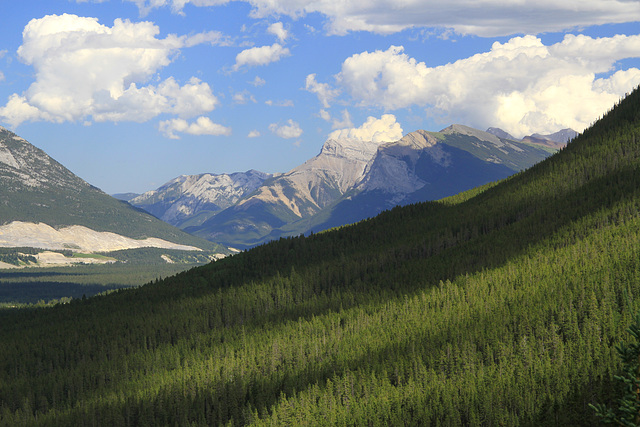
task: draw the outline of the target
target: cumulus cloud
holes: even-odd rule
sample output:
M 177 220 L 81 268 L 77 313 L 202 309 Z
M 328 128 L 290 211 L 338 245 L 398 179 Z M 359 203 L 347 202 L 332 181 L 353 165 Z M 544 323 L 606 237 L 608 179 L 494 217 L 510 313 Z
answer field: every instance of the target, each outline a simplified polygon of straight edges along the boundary
M 354 31 L 367 31 L 385 34 L 397 32 L 409 28 L 423 28 L 430 27 L 449 28 L 460 34 L 472 34 L 485 37 L 518 34 L 532 34 L 561 31 L 566 29 L 611 23 L 634 22 L 640 20 L 640 9 L 636 0 L 565 0 L 561 1 L 545 0 L 523 0 L 507 2 L 492 0 L 449 0 L 445 2 L 440 0 L 407 0 L 400 2 L 392 0 L 323 0 L 303 3 L 299 0 L 244 0 L 252 6 L 251 16 L 255 18 L 284 15 L 295 19 L 313 13 L 319 13 L 327 18 L 326 29 L 329 34 L 343 34 Z M 225 4 L 230 0 L 127 0 L 137 4 L 142 14 L 155 7 L 169 6 L 179 14 L 187 3 L 196 6 L 212 6 Z
M 393 114 L 385 114 L 379 119 L 370 116 L 359 128 L 350 128 L 338 130 L 331 132 L 328 137 L 330 139 L 352 139 L 365 141 L 382 142 L 396 141 L 402 138 L 403 134 L 403 130 Z
M 267 32 L 276 36 L 278 39 L 280 43 L 284 43 L 289 36 L 289 32 L 284 27 L 282 22 L 277 22 L 272 24 L 268 27 Z
M 305 86 L 306 90 L 317 95 L 318 99 L 324 108 L 329 108 L 329 104 L 331 100 L 337 96 L 341 92 L 337 89 L 333 89 L 328 83 L 320 83 L 316 81 L 316 74 L 310 74 L 306 77 Z
M 429 114 L 445 123 L 457 121 L 477 127 L 499 126 L 516 136 L 537 132 L 552 132 L 568 126 L 580 132 L 628 92 L 640 83 L 640 70 L 635 68 L 614 72 L 616 61 L 632 57 L 640 57 L 640 36 L 619 36 L 597 39 L 582 35 L 567 35 L 562 42 L 547 46 L 534 36 L 516 37 L 503 44 L 496 41 L 489 51 L 437 67 L 429 67 L 406 54 L 402 47 L 392 46 L 385 51 L 365 52 L 351 56 L 344 61 L 337 80 L 360 106 L 378 106 L 390 110 L 416 106 L 425 107 Z
M 182 85 L 171 77 L 155 85 L 145 85 L 159 70 L 168 65 L 181 48 L 203 42 L 214 42 L 216 36 L 212 33 L 190 36 L 170 35 L 163 39 L 158 38 L 159 28 L 150 22 L 133 23 L 127 20 L 116 19 L 112 27 L 100 24 L 97 19 L 65 14 L 47 16 L 29 21 L 23 32 L 23 42 L 18 51 L 18 58 L 35 69 L 35 80 L 24 93 L 11 95 L 6 105 L 0 108 L 0 118 L 14 127 L 25 121 L 43 120 L 57 122 L 86 120 L 105 121 L 145 121 L 163 113 L 174 114 L 182 118 L 192 117 L 213 110 L 218 102 L 209 85 L 195 78 Z
M 262 136 L 260 132 L 256 130 L 253 130 L 249 132 L 247 136 L 249 138 L 254 138 Z
M 186 120 L 178 118 L 159 122 L 159 130 L 167 137 L 173 139 L 180 139 L 176 132 L 184 133 L 192 135 L 210 135 L 214 136 L 231 135 L 232 129 L 213 122 L 210 118 L 202 116 L 197 118 L 194 122 L 190 123 Z
M 232 69 L 233 71 L 237 71 L 244 66 L 252 67 L 253 66 L 262 66 L 267 65 L 273 62 L 277 62 L 284 57 L 291 55 L 289 49 L 284 47 L 277 43 L 270 46 L 264 46 L 251 48 L 241 51 L 236 57 L 236 61 Z
M 298 123 L 290 119 L 287 121 L 288 125 L 281 125 L 274 123 L 269 125 L 269 130 L 278 136 L 285 139 L 296 138 L 301 136 L 303 132 Z

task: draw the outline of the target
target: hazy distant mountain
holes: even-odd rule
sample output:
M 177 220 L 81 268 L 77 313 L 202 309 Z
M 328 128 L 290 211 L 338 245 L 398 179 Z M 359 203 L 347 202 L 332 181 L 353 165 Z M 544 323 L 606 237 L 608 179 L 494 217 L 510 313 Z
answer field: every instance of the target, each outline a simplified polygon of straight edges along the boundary
M 545 135 L 537 134 L 537 133 L 523 138 L 522 142 L 532 143 L 541 145 L 556 149 L 559 149 L 563 147 L 573 138 L 579 134 L 571 129 L 567 128 L 552 134 Z
M 137 245 L 144 239 L 153 238 L 141 246 L 167 247 L 165 243 L 191 246 L 200 248 L 213 249 L 215 245 L 190 235 L 155 218 L 142 210 L 135 208 L 104 193 L 78 177 L 45 153 L 14 133 L 0 127 L 0 247 L 27 246 L 51 247 L 40 239 L 46 229 L 49 234 L 63 239 L 54 244 L 71 249 L 81 247 L 86 250 L 91 250 L 90 240 L 96 242 L 99 236 L 126 242 L 127 238 L 138 240 Z M 74 237 L 65 242 L 60 232 L 70 229 Z M 28 224 L 45 224 L 51 228 L 32 227 Z M 125 243 L 115 248 L 126 249 Z M 94 250 L 101 250 L 99 243 Z M 29 244 L 30 240 L 38 243 Z
M 244 173 L 185 175 L 173 179 L 156 190 L 150 191 L 129 200 L 132 205 L 144 209 L 159 218 L 171 224 L 182 228 L 200 224 L 218 212 L 235 204 L 243 197 L 253 192 L 267 179 L 273 175 L 253 170 Z
M 572 129 L 566 128 L 552 134 L 544 135 L 536 133 L 530 136 L 526 136 L 520 140 L 514 137 L 500 128 L 489 127 L 486 132 L 499 137 L 499 138 L 512 140 L 547 147 L 554 150 L 557 150 L 565 146 L 572 139 L 578 135 L 578 133 Z
M 115 193 L 117 194 L 112 194 L 111 196 L 119 200 L 126 201 L 128 202 L 133 199 L 141 195 L 138 193 Z

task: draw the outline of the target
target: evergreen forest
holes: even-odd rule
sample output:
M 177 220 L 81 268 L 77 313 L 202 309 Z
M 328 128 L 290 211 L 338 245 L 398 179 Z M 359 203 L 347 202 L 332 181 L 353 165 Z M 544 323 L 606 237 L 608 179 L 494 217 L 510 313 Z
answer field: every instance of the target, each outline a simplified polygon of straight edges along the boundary
M 396 208 L 354 225 L 308 236 L 284 238 L 144 286 L 48 307 L 0 311 L 0 425 L 73 426 L 240 425 L 333 425 L 356 426 L 413 425 L 532 425 L 585 426 L 600 422 L 589 404 L 614 404 L 624 391 L 615 378 L 624 368 L 615 346 L 630 339 L 626 332 L 640 306 L 640 93 L 637 89 L 557 154 L 514 176 L 446 199 Z

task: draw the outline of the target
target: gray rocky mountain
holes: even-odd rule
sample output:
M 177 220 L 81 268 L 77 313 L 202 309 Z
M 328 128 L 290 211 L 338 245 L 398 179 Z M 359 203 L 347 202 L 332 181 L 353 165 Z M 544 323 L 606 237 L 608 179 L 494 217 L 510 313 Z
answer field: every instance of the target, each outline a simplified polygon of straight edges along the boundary
M 516 138 L 500 128 L 491 127 L 485 132 L 495 135 L 502 139 L 512 140 L 547 147 L 554 150 L 557 150 L 563 147 L 579 133 L 569 128 L 563 129 L 554 133 L 545 135 L 536 133 L 525 137 L 521 139 Z
M 405 135 L 401 140 L 381 145 L 373 159 L 368 164 L 362 178 L 352 190 L 328 211 L 318 216 L 323 222 L 314 222 L 310 227 L 314 232 L 375 216 L 383 210 L 400 205 L 443 198 L 480 185 L 507 177 L 534 164 L 550 155 L 549 149 L 533 146 L 510 139 L 501 138 L 493 134 L 461 125 L 453 125 L 438 132 L 416 131 Z
M 26 236 L 30 233 L 41 234 L 42 227 L 32 227 L 28 224 L 44 224 L 58 231 L 71 227 L 82 226 L 71 229 L 75 237 L 67 242 L 57 242 L 64 247 L 74 249 L 91 234 L 93 241 L 99 240 L 96 236 L 141 240 L 153 238 L 157 240 L 147 240 L 146 247 L 169 247 L 166 243 L 205 249 L 216 249 L 216 245 L 190 235 L 155 218 L 144 211 L 133 207 L 108 195 L 84 181 L 39 149 L 14 133 L 0 127 L 0 235 L 4 236 L 0 247 L 25 246 L 25 241 L 14 236 L 21 236 L 37 241 L 40 236 Z M 153 244 L 159 240 L 165 241 L 159 246 Z M 12 234 L 7 230 L 24 230 Z M 83 250 L 90 250 L 90 246 L 85 246 Z M 99 244 L 95 250 L 101 250 Z M 10 235 L 16 238 L 7 239 Z
M 571 129 L 567 128 L 552 134 L 545 135 L 537 134 L 537 133 L 523 138 L 523 142 L 531 143 L 540 145 L 548 147 L 555 149 L 559 149 L 563 147 L 573 138 L 579 134 Z
M 242 173 L 186 175 L 178 177 L 168 182 L 156 190 L 150 191 L 129 200 L 130 204 L 143 209 L 174 226 L 183 227 L 200 224 L 218 212 L 235 204 L 243 197 L 253 192 L 273 175 L 253 170 Z
M 210 218 L 202 224 L 183 228 L 187 231 L 212 241 L 227 242 L 242 247 L 250 246 L 282 235 L 282 228 L 309 218 L 336 202 L 361 179 L 367 164 L 375 154 L 380 143 L 353 139 L 328 139 L 318 155 L 288 172 L 268 180 L 251 195 L 241 200 L 235 205 Z

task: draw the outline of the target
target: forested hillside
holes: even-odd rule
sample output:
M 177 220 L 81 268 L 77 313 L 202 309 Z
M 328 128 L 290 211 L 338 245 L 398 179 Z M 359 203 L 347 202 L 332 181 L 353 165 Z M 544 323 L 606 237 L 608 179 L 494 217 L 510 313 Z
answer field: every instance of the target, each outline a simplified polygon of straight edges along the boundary
M 613 377 L 621 367 L 615 348 L 640 304 L 640 95 L 637 90 L 556 155 L 513 177 L 441 201 L 399 207 L 356 225 L 305 237 L 282 239 L 156 283 L 51 308 L 0 312 L 0 425 L 459 425 L 589 425 L 597 422 L 588 403 L 612 401 L 618 392 Z

